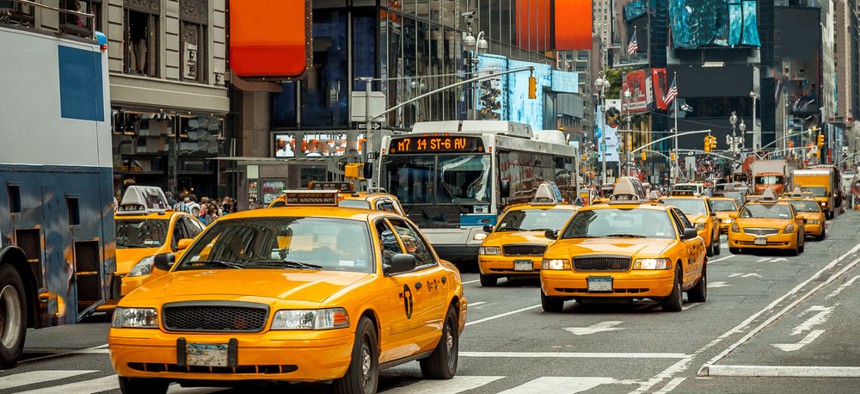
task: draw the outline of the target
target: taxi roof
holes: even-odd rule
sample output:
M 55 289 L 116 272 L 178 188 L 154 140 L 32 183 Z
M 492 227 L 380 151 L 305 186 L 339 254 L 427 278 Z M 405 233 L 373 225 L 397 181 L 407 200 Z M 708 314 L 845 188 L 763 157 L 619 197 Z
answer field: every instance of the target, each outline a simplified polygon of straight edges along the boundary
M 585 210 L 600 209 L 609 209 L 622 207 L 626 209 L 633 207 L 639 207 L 647 209 L 663 210 L 667 209 L 667 206 L 659 202 L 654 191 L 650 196 L 646 196 L 644 188 L 638 178 L 632 177 L 620 177 L 613 187 L 613 193 L 605 204 L 594 204 L 580 208 Z
M 387 214 L 393 214 L 393 212 L 372 210 L 357 208 L 349 208 L 333 206 L 292 205 L 282 207 L 278 207 L 267 209 L 257 209 L 232 213 L 219 218 L 219 222 L 237 219 L 281 217 L 308 217 L 339 218 L 365 221 L 376 216 L 381 216 Z
M 167 211 L 173 209 L 169 205 L 166 197 L 161 188 L 153 186 L 132 185 L 127 188 L 124 193 L 122 199 L 119 203 L 115 215 L 125 215 L 146 216 L 153 213 L 163 214 Z

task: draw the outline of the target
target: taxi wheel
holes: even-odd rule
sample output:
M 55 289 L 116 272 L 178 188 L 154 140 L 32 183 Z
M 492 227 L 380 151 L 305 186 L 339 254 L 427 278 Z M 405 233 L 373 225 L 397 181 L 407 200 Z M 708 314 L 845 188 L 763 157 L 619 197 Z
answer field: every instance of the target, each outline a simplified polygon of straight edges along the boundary
M 721 248 L 719 232 L 717 232 L 716 237 L 717 238 L 713 241 L 713 245 L 714 255 L 716 255 L 717 256 L 721 254 Z
M 696 286 L 691 289 L 687 292 L 688 298 L 690 302 L 705 302 L 707 298 L 707 264 L 705 264 L 702 270 L 702 274 L 700 279 Z
M 737 255 L 737 254 L 741 254 L 741 249 L 739 248 L 730 247 L 729 249 L 731 253 Z
M 119 376 L 119 384 L 121 393 L 126 394 L 138 394 L 161 393 L 166 393 L 168 390 L 169 382 L 161 379 L 143 378 L 132 378 Z
M 683 302 L 683 296 L 681 286 L 681 272 L 680 267 L 677 267 L 675 273 L 676 273 L 673 285 L 673 289 L 670 295 L 663 300 L 663 310 L 673 312 L 678 312 L 682 310 Z
M 816 236 L 816 240 L 819 241 L 823 240 L 826 236 L 826 229 L 822 229 L 822 231 L 820 235 Z
M 552 297 L 545 295 L 543 291 L 541 291 L 541 301 L 542 309 L 547 312 L 562 312 L 564 304 L 564 299 L 559 297 Z
M 357 327 L 355 340 L 350 363 L 346 373 L 342 378 L 335 380 L 333 386 L 334 392 L 338 394 L 371 393 L 376 393 L 378 385 L 379 372 L 378 363 L 378 346 L 376 330 L 371 320 L 362 316 Z
M 498 278 L 497 276 L 489 275 L 479 274 L 480 278 L 480 282 L 483 287 L 493 287 L 497 285 Z
M 0 367 L 7 369 L 15 366 L 22 353 L 24 345 L 27 325 L 24 287 L 20 275 L 10 264 L 5 264 L 0 267 Z
M 803 253 L 805 250 L 805 236 L 800 236 L 798 243 L 798 245 L 799 253 Z
M 710 257 L 714 256 L 714 242 L 712 241 L 706 248 L 706 254 L 709 258 Z
M 438 344 L 430 356 L 419 361 L 423 377 L 427 379 L 452 379 L 456 373 L 458 364 L 459 345 L 458 328 L 458 318 L 455 310 L 453 306 L 449 306 L 446 316 L 445 323 L 442 330 L 442 336 Z

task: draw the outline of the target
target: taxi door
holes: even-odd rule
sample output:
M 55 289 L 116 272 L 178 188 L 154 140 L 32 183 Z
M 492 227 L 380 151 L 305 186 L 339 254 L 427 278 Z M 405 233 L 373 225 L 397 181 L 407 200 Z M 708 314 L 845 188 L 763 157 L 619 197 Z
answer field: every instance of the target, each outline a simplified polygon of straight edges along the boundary
M 701 254 L 705 253 L 704 244 L 699 237 L 680 241 L 685 245 L 681 254 L 681 258 L 683 262 L 683 282 L 682 287 L 686 288 L 693 285 L 698 278 L 702 269 L 703 261 L 699 262 Z M 684 228 L 695 228 L 693 224 L 689 221 L 684 213 L 677 208 L 670 209 L 674 217 L 674 221 L 678 226 L 679 236 L 683 236 Z

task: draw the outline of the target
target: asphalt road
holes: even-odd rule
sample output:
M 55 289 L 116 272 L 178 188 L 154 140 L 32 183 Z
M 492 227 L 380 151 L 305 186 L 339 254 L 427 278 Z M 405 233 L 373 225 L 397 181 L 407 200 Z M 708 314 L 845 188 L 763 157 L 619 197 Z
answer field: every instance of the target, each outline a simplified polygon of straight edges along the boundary
M 501 281 L 496 288 L 482 288 L 475 273 L 463 274 L 469 306 L 467 329 L 461 338 L 458 376 L 448 381 L 422 381 L 417 362 L 383 371 L 379 391 L 387 393 L 661 393 L 665 392 L 752 393 L 847 393 L 860 391 L 860 347 L 858 342 L 860 299 L 860 212 L 850 211 L 829 222 L 828 237 L 823 242 L 808 241 L 805 253 L 796 257 L 781 254 L 731 255 L 724 244 L 722 254 L 709 260 L 709 295 L 706 303 L 686 303 L 682 313 L 666 313 L 653 303 L 613 304 L 579 304 L 567 301 L 563 313 L 544 313 L 540 307 L 539 284 L 536 280 Z M 0 372 L 0 394 L 18 392 L 71 394 L 80 393 L 119 393 L 105 344 L 109 323 L 103 319 L 80 324 L 28 332 L 25 360 L 16 368 Z M 257 392 L 268 391 L 318 393 L 329 391 L 326 385 L 283 385 L 253 389 Z M 249 389 L 189 388 L 171 387 L 171 393 L 248 392 Z

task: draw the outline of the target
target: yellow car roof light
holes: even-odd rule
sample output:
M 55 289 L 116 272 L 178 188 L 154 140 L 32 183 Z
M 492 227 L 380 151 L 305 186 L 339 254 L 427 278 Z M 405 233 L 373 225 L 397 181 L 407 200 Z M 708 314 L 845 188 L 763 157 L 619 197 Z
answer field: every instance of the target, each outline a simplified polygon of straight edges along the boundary
M 538 186 L 535 195 L 530 204 L 535 206 L 544 205 L 556 205 L 560 203 L 559 198 L 561 194 L 557 186 L 552 182 L 544 182 Z
M 338 206 L 339 194 L 338 190 L 288 190 L 284 192 L 284 200 L 286 206 Z
M 805 192 L 799 187 L 795 187 L 795 189 L 790 193 L 788 193 L 784 194 L 784 197 L 791 198 L 804 198 L 811 197 L 811 193 L 809 192 Z
M 636 204 L 648 201 L 644 188 L 638 178 L 630 177 L 621 177 L 614 186 L 612 195 L 609 198 L 609 204 Z
M 768 202 L 770 203 L 779 201 L 773 189 L 772 188 L 768 188 L 762 195 L 762 196 L 759 201 L 762 202 Z
M 143 215 L 153 213 L 163 213 L 167 210 L 172 208 L 168 205 L 167 199 L 161 188 L 153 186 L 148 186 L 132 185 L 127 188 L 117 209 L 117 214 L 126 215 Z

